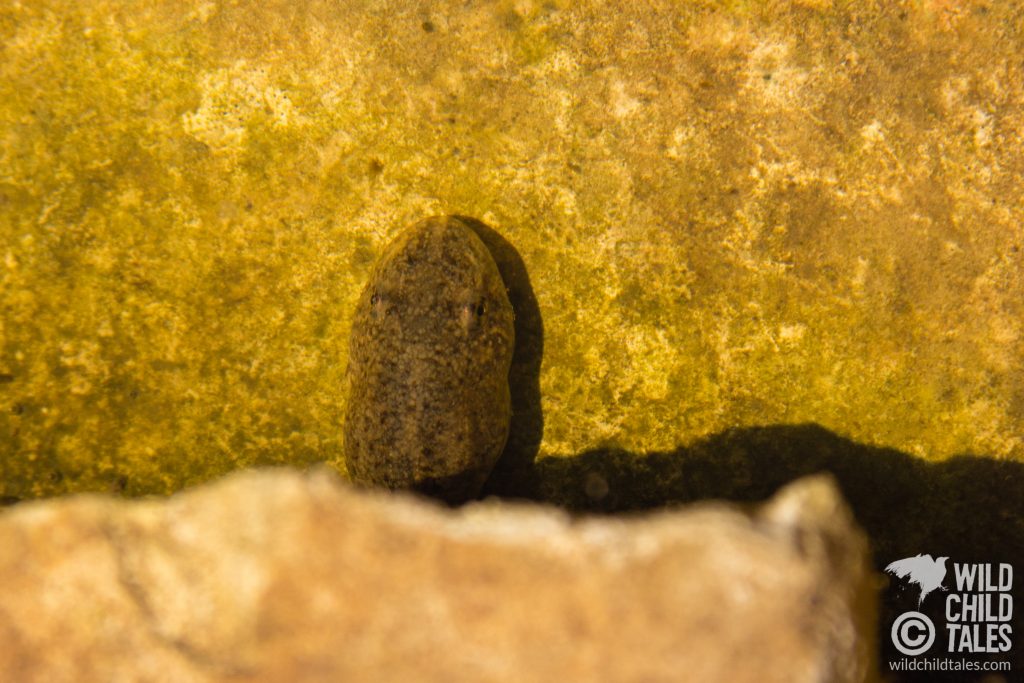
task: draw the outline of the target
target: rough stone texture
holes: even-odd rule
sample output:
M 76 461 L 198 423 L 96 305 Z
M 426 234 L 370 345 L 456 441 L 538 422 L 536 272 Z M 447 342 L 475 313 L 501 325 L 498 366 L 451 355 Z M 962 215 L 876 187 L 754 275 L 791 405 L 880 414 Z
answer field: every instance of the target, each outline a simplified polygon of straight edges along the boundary
M 516 246 L 531 277 L 544 325 L 542 455 L 572 455 L 597 446 L 661 452 L 730 427 L 815 422 L 843 436 L 937 460 L 962 452 L 1018 460 L 1024 458 L 1024 252 L 1024 14 L 1019 3 L 928 0 L 917 2 L 613 2 L 428 0 L 227 2 L 0 1 L 0 498 L 87 490 L 165 493 L 243 465 L 339 461 L 345 347 L 356 297 L 382 247 L 403 227 L 429 214 L 464 214 L 482 219 Z
M 17 681 L 448 681 L 677 681 L 838 682 L 871 680 L 874 674 L 874 610 L 877 580 L 867 565 L 866 542 L 829 478 L 805 479 L 784 490 L 751 516 L 720 503 L 632 518 L 569 519 L 564 513 L 535 506 L 482 502 L 454 512 L 409 497 L 354 491 L 326 472 L 305 475 L 281 470 L 245 473 L 162 501 L 125 502 L 93 496 L 19 505 L 0 515 L 0 672 Z

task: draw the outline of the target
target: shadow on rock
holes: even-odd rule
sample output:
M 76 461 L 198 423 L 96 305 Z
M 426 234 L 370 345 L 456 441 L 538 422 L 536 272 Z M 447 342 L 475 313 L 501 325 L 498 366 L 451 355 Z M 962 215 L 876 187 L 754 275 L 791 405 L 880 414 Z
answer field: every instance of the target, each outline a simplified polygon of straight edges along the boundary
M 637 454 L 615 449 L 590 450 L 575 457 L 539 459 L 531 478 L 519 480 L 508 495 L 556 505 L 573 512 L 610 514 L 646 510 L 710 499 L 752 502 L 763 500 L 790 481 L 816 472 L 832 473 L 863 528 L 869 533 L 876 568 L 881 572 L 889 562 L 923 553 L 950 558 L 944 586 L 956 592 L 953 563 L 1011 563 L 1019 577 L 1024 568 L 1024 464 L 965 454 L 932 464 L 900 451 L 858 444 L 814 424 L 732 429 L 670 452 Z M 899 658 L 885 631 L 899 613 L 920 609 L 930 616 L 938 628 L 936 652 L 945 652 L 945 598 L 931 597 L 919 608 L 916 592 L 886 575 L 888 587 L 883 589 L 880 638 L 882 662 Z M 1009 654 L 1016 671 L 1024 667 L 1024 632 L 1014 632 L 1014 645 Z M 1024 591 L 1018 578 L 1014 585 L 1015 606 L 1024 604 Z M 976 674 L 937 679 L 932 672 L 926 680 L 979 680 Z M 964 655 L 968 659 L 993 655 Z
M 512 417 L 508 442 L 485 487 L 485 495 L 511 495 L 527 486 L 533 474 L 533 464 L 539 448 L 543 431 L 539 378 L 543 348 L 543 325 L 539 307 L 523 259 L 513 245 L 493 229 L 476 219 L 464 216 L 456 216 L 479 236 L 493 256 L 506 286 L 515 317 L 515 345 L 509 379 L 511 392 Z

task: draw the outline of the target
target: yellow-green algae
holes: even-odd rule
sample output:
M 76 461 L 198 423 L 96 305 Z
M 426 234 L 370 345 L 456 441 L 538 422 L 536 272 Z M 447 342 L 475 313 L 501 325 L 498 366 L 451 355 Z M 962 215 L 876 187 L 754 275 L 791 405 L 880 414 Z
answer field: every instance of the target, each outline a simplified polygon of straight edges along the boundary
M 431 213 L 456 213 L 481 218 L 517 247 L 529 272 L 545 326 L 541 391 L 545 423 L 541 457 L 615 446 L 637 452 L 667 450 L 730 427 L 812 421 L 860 442 L 893 447 L 933 460 L 964 452 L 1024 460 L 1024 204 L 1020 180 L 1024 175 L 1024 12 L 1010 3 L 859 3 L 493 2 L 74 2 L 0 0 L 0 496 L 22 498 L 85 490 L 165 493 L 244 465 L 338 462 L 347 335 L 354 303 L 378 250 L 403 226 Z

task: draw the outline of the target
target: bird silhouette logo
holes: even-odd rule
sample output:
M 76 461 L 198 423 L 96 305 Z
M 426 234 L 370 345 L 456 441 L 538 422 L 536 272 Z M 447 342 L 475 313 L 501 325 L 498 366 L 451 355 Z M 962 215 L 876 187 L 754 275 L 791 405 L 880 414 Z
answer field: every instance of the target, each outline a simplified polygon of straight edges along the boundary
M 885 571 L 912 584 L 917 584 L 920 590 L 918 603 L 919 607 L 927 595 L 936 589 L 947 590 L 942 584 L 946 574 L 946 562 L 949 557 L 940 557 L 933 559 L 930 554 L 918 554 L 918 555 L 893 562 L 886 567 Z

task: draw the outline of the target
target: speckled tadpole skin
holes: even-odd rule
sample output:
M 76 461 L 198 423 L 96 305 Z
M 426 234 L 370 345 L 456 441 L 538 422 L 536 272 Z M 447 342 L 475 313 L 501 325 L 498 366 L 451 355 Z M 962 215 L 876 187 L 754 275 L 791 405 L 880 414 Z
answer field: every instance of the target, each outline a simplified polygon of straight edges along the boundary
M 505 446 L 510 422 L 510 395 L 508 379 L 514 343 L 513 312 L 500 273 L 489 251 L 471 229 L 455 217 L 432 217 L 417 223 L 398 236 L 384 252 L 359 300 L 350 338 L 349 373 L 350 387 L 344 437 L 349 474 L 356 483 L 395 489 L 411 489 L 456 503 L 476 496 Z

